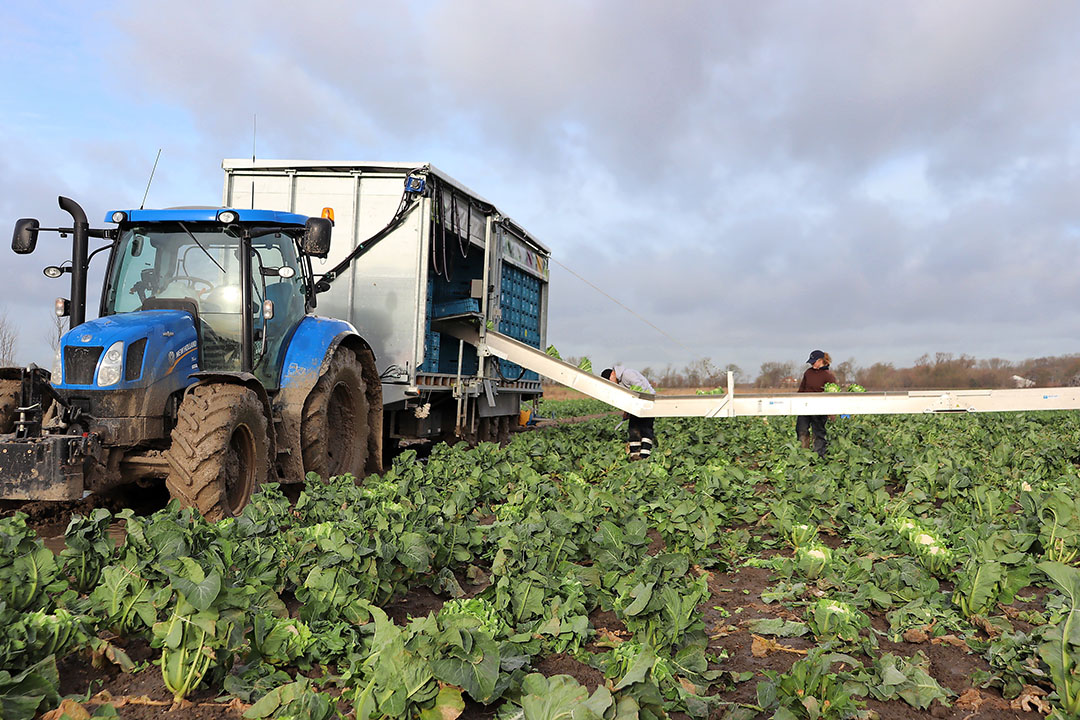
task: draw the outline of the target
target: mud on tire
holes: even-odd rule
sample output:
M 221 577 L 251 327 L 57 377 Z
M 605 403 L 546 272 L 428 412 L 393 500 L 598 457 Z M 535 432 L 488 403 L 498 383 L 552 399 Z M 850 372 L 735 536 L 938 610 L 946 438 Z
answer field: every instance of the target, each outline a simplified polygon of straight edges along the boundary
M 184 399 L 179 408 L 177 424 L 172 433 L 170 449 L 165 453 L 170 469 L 166 484 L 171 496 L 179 500 L 182 506 L 195 508 L 208 520 L 214 521 L 237 515 L 247 503 L 256 486 L 268 479 L 270 470 L 267 422 L 260 399 L 253 390 L 239 385 L 221 384 L 208 384 L 195 387 Z
M 21 391 L 21 382 L 14 380 L 0 380 L 0 434 L 13 433 L 16 416 L 16 409 L 18 405 L 18 398 Z
M 361 362 L 353 351 L 340 346 L 334 353 L 329 365 L 312 390 L 305 401 L 301 432 L 303 466 L 305 472 L 314 472 L 324 479 L 348 473 L 359 479 L 370 469 L 369 459 L 372 449 L 371 437 L 376 433 L 381 437 L 381 427 L 372 427 L 372 408 Z

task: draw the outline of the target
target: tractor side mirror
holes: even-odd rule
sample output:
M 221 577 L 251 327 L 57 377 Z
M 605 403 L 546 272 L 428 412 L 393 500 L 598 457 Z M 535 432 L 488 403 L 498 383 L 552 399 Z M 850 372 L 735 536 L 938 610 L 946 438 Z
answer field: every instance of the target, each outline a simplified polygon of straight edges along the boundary
M 39 228 L 39 223 L 37 219 L 29 218 L 22 218 L 16 222 L 12 240 L 12 250 L 18 254 L 28 254 L 33 252 L 36 246 Z
M 332 224 L 330 220 L 323 218 L 309 218 L 306 222 L 305 231 L 300 244 L 302 251 L 306 254 L 321 258 L 326 258 L 330 248 Z

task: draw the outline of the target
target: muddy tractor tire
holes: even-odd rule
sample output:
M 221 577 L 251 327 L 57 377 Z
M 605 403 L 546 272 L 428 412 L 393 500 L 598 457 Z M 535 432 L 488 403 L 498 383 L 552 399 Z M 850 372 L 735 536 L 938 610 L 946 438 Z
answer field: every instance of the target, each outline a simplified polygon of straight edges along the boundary
M 314 472 L 324 480 L 349 473 L 358 479 L 365 476 L 369 466 L 370 438 L 373 432 L 378 432 L 381 440 L 381 428 L 373 428 L 370 402 L 362 364 L 353 351 L 341 346 L 335 352 L 326 370 L 309 394 L 305 402 L 301 431 L 302 455 L 305 473 Z
M 21 390 L 21 382 L 16 380 L 0 380 L 0 434 L 4 434 L 14 432 L 14 426 L 16 419 L 16 411 Z
M 170 470 L 166 483 L 171 496 L 179 500 L 182 506 L 196 508 L 207 520 L 214 521 L 238 515 L 249 500 L 256 486 L 267 480 L 270 474 L 268 426 L 262 403 L 255 392 L 245 386 L 220 383 L 196 386 L 184 399 L 179 408 L 177 422 L 171 436 L 171 446 L 165 454 Z

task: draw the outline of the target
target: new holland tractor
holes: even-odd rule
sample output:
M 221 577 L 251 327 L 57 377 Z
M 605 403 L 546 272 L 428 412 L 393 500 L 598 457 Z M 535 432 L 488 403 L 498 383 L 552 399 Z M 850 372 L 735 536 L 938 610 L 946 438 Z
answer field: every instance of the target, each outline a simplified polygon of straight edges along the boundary
M 382 390 L 371 347 L 349 322 L 313 315 L 318 295 L 328 284 L 312 274 L 311 257 L 327 257 L 333 220 L 274 211 L 225 208 L 136 209 L 108 212 L 104 229 L 92 229 L 77 202 L 61 197 L 59 206 L 73 217 L 71 228 L 41 228 L 34 218 L 16 223 L 12 246 L 17 254 L 33 253 L 40 231 L 72 235 L 72 261 L 44 270 L 49 278 L 71 274 L 71 295 L 57 300 L 57 315 L 70 317 L 70 330 L 62 336 L 51 373 L 37 367 L 0 369 L 0 499 L 72 500 L 125 483 L 165 483 L 171 496 L 210 519 L 234 516 L 244 507 L 259 482 L 300 482 L 308 471 L 324 477 L 348 473 L 358 477 L 382 469 Z M 98 319 L 85 321 L 88 262 L 101 250 L 109 253 Z M 107 242 L 89 254 L 90 238 Z

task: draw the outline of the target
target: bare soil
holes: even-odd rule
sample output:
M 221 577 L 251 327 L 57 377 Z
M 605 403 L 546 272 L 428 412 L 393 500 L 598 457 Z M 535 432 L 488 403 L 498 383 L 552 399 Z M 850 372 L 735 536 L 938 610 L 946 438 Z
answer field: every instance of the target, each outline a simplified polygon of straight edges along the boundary
M 752 671 L 755 676 L 718 696 L 727 702 L 756 704 L 756 684 L 765 678 L 764 671 L 786 672 L 814 644 L 812 639 L 800 638 L 777 639 L 788 650 L 777 650 L 758 657 L 753 652 L 753 634 L 747 626 L 747 621 L 763 618 L 803 619 L 781 603 L 765 604 L 760 594 L 775 583 L 769 570 L 746 567 L 727 573 L 714 573 L 709 577 L 710 599 L 700 607 L 710 639 L 710 652 L 727 656 L 712 668 L 736 672 Z M 931 675 L 942 685 L 956 694 L 950 708 L 936 702 L 929 710 L 919 710 L 900 700 L 885 702 L 866 700 L 867 708 L 875 710 L 883 720 L 903 720 L 932 717 L 953 720 L 1038 720 L 1042 714 L 1016 710 L 996 691 L 971 688 L 970 679 L 975 670 L 989 670 L 988 662 L 976 655 L 949 644 L 890 642 L 882 636 L 879 640 L 880 651 L 910 657 L 921 651 L 929 658 Z M 882 613 L 872 616 L 873 625 L 881 631 L 889 626 Z

